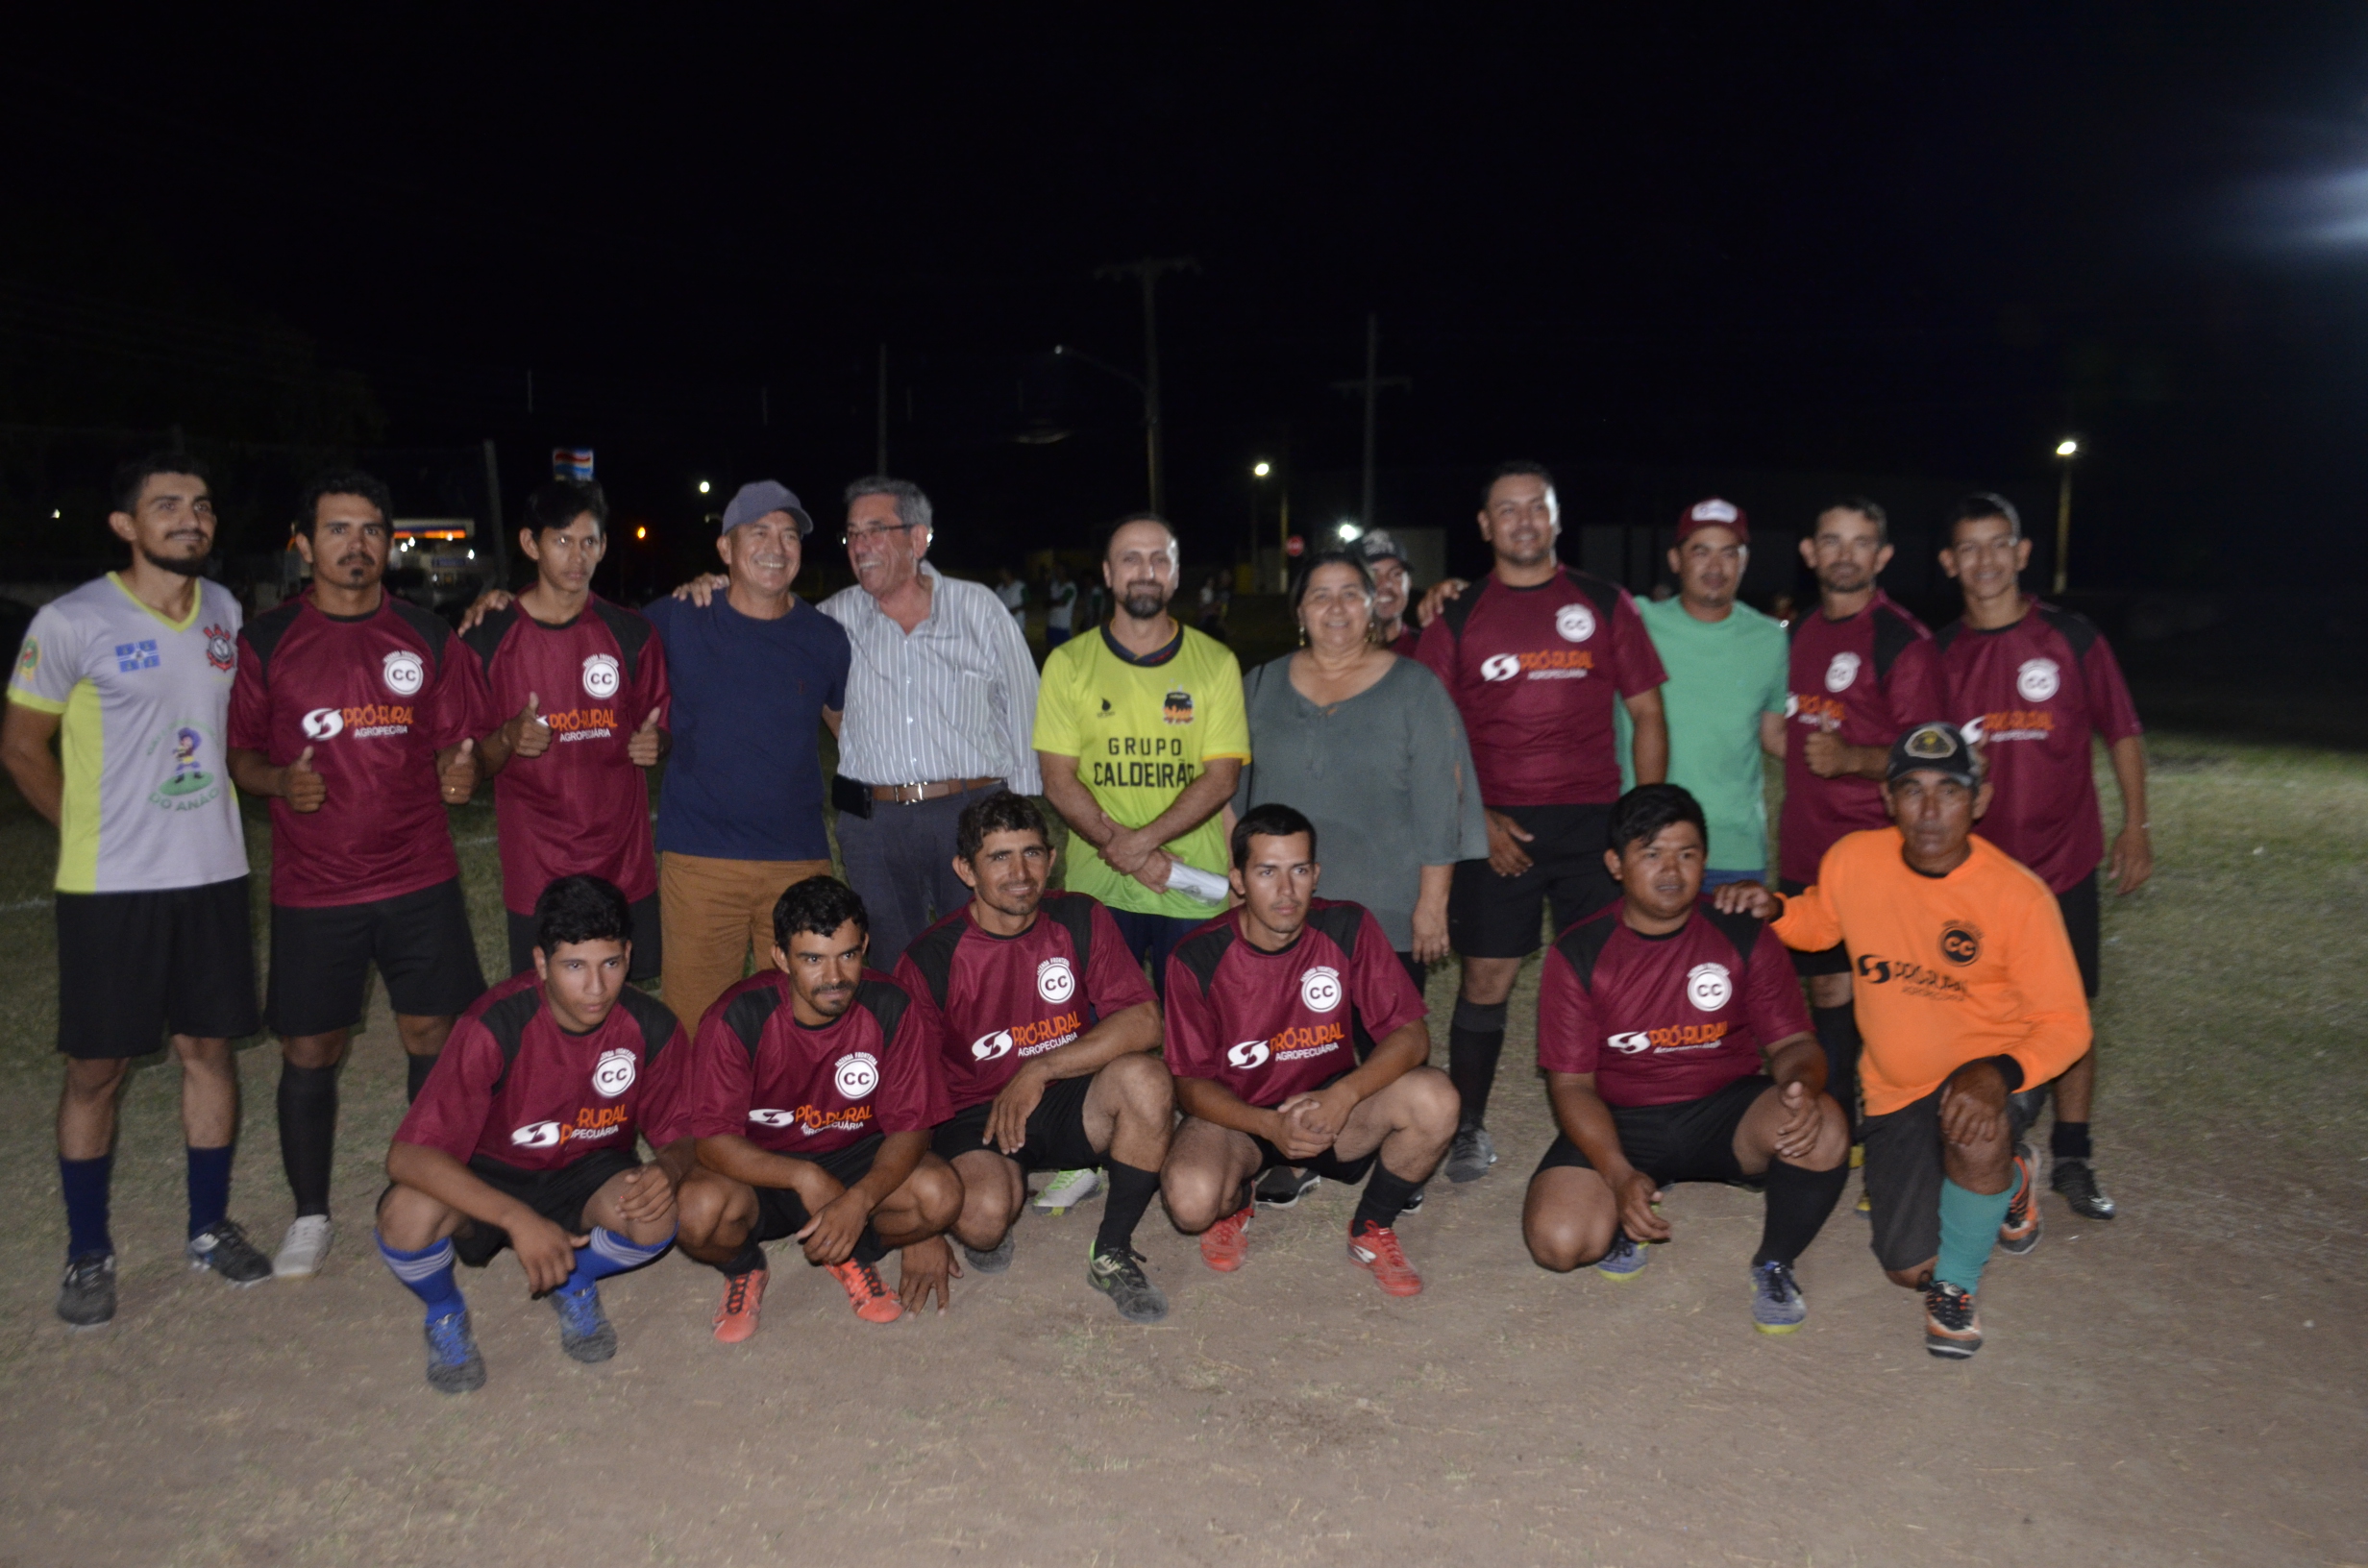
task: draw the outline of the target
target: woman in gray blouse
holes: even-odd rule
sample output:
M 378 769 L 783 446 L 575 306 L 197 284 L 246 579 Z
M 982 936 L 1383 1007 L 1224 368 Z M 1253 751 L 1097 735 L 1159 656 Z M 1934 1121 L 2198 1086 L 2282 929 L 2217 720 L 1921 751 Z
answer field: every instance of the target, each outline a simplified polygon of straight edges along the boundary
M 1269 801 L 1288 802 L 1317 826 L 1321 896 L 1358 902 L 1370 911 L 1420 987 L 1425 966 L 1448 953 L 1447 904 L 1453 863 L 1488 855 L 1487 832 L 1464 728 L 1448 695 L 1428 669 L 1373 642 L 1373 583 L 1365 562 L 1345 552 L 1328 551 L 1312 558 L 1293 587 L 1293 603 L 1304 647 L 1249 672 L 1244 683 L 1252 760 L 1244 771 L 1234 802 L 1236 814 Z

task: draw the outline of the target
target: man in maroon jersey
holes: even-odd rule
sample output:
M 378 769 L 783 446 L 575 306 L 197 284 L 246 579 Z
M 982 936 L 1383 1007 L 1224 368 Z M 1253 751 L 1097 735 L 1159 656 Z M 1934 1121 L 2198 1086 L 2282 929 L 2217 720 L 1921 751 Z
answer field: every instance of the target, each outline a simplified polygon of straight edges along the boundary
M 461 639 L 483 665 L 493 716 L 507 716 L 478 747 L 483 774 L 497 776 L 496 813 L 511 971 L 530 968 L 536 893 L 558 875 L 589 871 L 618 884 L 636 907 L 632 980 L 653 979 L 660 972 L 661 954 L 658 884 L 645 772 L 661 755 L 668 687 L 663 649 L 645 617 L 591 594 L 590 579 L 604 551 L 607 506 L 598 484 L 556 479 L 531 493 L 518 543 L 538 570 L 535 582 L 505 607 L 491 612 Z
M 889 1247 L 902 1247 L 901 1293 L 917 1310 L 935 1292 L 944 1311 L 951 1258 L 941 1237 L 961 1212 L 962 1186 L 950 1165 L 929 1152 L 930 1130 L 951 1114 L 939 1067 L 938 1018 L 929 1000 L 865 968 L 870 923 L 860 897 L 835 878 L 814 877 L 788 887 L 776 903 L 774 967 L 728 989 L 701 1021 L 684 1077 L 686 1125 L 697 1138 L 700 1167 L 682 1187 L 683 1252 L 722 1270 L 728 1284 L 714 1324 L 718 1342 L 742 1343 L 754 1334 L 768 1275 L 762 1242 L 786 1237 L 800 1241 L 808 1263 L 830 1270 L 864 1321 L 886 1324 L 902 1315 L 903 1305 L 875 1271 Z
M 1157 999 L 1108 911 L 1089 895 L 1046 892 L 1054 855 L 1043 817 L 1028 799 L 1004 790 L 971 803 L 958 818 L 953 870 L 974 894 L 969 906 L 928 927 L 900 960 L 895 978 L 907 992 L 928 995 L 942 1018 L 943 1073 L 955 1113 L 935 1130 L 933 1148 L 963 1180 L 963 1209 L 952 1230 L 973 1268 L 1002 1273 L 1014 1254 L 1012 1229 L 1026 1197 L 1025 1172 L 1103 1167 L 1109 1188 L 1086 1276 L 1128 1322 L 1154 1323 L 1167 1316 L 1167 1297 L 1146 1278 L 1131 1238 L 1157 1189 L 1173 1120 L 1174 1096 L 1168 1072 L 1156 1055 L 1163 1033 Z
M 1639 1243 L 1669 1241 L 1673 1231 L 1658 1211 L 1658 1191 L 1678 1182 L 1764 1180 L 1766 1215 L 1751 1267 L 1754 1326 L 1764 1334 L 1791 1333 L 1807 1315 L 1792 1267 L 1828 1217 L 1847 1180 L 1848 1124 L 1826 1088 L 1825 1060 L 1811 1033 L 1785 947 L 1759 919 L 1720 913 L 1700 898 L 1708 844 L 1703 810 L 1687 790 L 1664 784 L 1639 786 L 1615 804 L 1606 857 L 1623 900 L 1568 928 L 1548 950 L 1541 981 L 1539 1052 L 1559 1131 L 1529 1183 L 1523 1238 L 1540 1265 L 1563 1273 L 1591 1262 L 1611 1279 L 1633 1279 L 1648 1260 Z
M 440 619 L 383 591 L 393 507 L 383 483 L 362 473 L 318 478 L 301 500 L 296 546 L 314 573 L 312 589 L 245 625 L 229 716 L 229 768 L 239 790 L 272 800 L 271 957 L 265 1013 L 284 1050 L 277 1105 L 283 1158 L 297 1213 L 274 1266 L 284 1277 L 317 1272 L 333 1238 L 328 1198 L 337 1110 L 337 1072 L 375 962 L 409 1065 L 409 1093 L 415 1098 L 459 1013 L 484 990 L 444 809 L 467 802 L 479 778 L 474 738 L 491 726 L 481 670 Z
M 1869 500 L 1850 497 L 1823 510 L 1800 549 L 1819 586 L 1820 607 L 1791 625 L 1784 801 L 1780 828 L 1780 888 L 1788 896 L 1813 883 L 1823 854 L 1845 833 L 1889 825 L 1881 789 L 1892 743 L 1912 726 L 1950 712 L 1938 672 L 1936 648 L 1925 626 L 1880 589 L 1877 580 L 1893 556 L 1884 507 Z M 1855 1115 L 1857 1064 L 1861 1043 L 1852 1008 L 1849 955 L 1839 947 L 1791 955 L 1795 970 L 1808 981 L 1813 1026 L 1827 1058 L 1827 1087 L 1845 1111 Z
M 378 1205 L 378 1246 L 384 1262 L 426 1304 L 427 1380 L 439 1392 L 457 1393 L 483 1385 L 485 1372 L 455 1276 L 455 1260 L 483 1268 L 504 1246 L 514 1250 L 531 1293 L 548 1294 L 559 1318 L 561 1348 L 574 1360 L 591 1364 L 612 1358 L 618 1341 L 599 1301 L 598 1280 L 652 1262 L 676 1234 L 676 1190 L 694 1164 L 693 1144 L 679 1124 L 678 1075 L 687 1047 L 678 1021 L 664 1006 L 628 985 L 633 926 L 629 905 L 613 883 L 579 874 L 555 880 L 538 899 L 532 968 L 495 987 L 470 1006 L 394 1139 L 385 1165 L 391 1182 Z M 635 1151 L 642 1137 L 656 1154 L 646 1165 Z
M 2057 895 L 2089 998 L 2100 992 L 2101 921 L 2096 870 L 2107 854 L 2091 762 L 2091 734 L 2106 744 L 2121 797 L 2124 821 L 2107 867 L 2119 894 L 2133 894 L 2152 873 L 2142 727 L 2110 647 L 2086 618 L 2022 595 L 2018 580 L 2032 551 L 2010 501 L 1985 492 L 1958 503 L 1940 562 L 1963 592 L 1964 615 L 1936 634 L 1952 718 L 1982 747 L 1993 795 L 1977 831 L 2037 874 Z M 2095 1178 L 2089 1129 L 2096 1068 L 2094 1045 L 2056 1081 L 2050 1185 L 2083 1217 L 2109 1221 L 2117 1211 Z M 2027 1111 L 2035 1115 L 2045 1086 L 2028 1092 Z
M 1612 901 L 1619 891 L 1602 872 L 1606 821 L 1622 784 L 1615 739 L 1614 703 L 1623 702 L 1634 723 L 1633 761 L 1638 783 L 1661 782 L 1667 774 L 1668 740 L 1660 690 L 1666 674 L 1627 591 L 1558 561 L 1559 509 L 1550 475 L 1535 462 L 1508 462 L 1492 478 L 1478 524 L 1494 555 L 1494 568 L 1475 593 L 1452 578 L 1426 595 L 1418 656 L 1443 682 L 1465 721 L 1488 821 L 1490 858 L 1458 864 L 1450 893 L 1449 935 L 1464 967 L 1450 1036 L 1449 1072 L 1462 1098 L 1462 1121 L 1443 1167 L 1451 1182 L 1476 1181 L 1496 1159 L 1484 1116 L 1503 1044 L 1507 999 L 1523 960 L 1539 948 L 1547 901 L 1558 930 Z
M 1394 1220 L 1437 1166 L 1456 1129 L 1457 1098 L 1450 1079 L 1425 1064 L 1430 1048 L 1422 999 L 1371 915 L 1357 904 L 1319 899 L 1316 831 L 1296 809 L 1270 801 L 1244 814 L 1230 836 L 1236 907 L 1189 934 L 1172 956 L 1166 996 L 1167 1057 L 1184 1119 L 1176 1129 L 1162 1175 L 1164 1200 L 1177 1228 L 1199 1237 L 1204 1262 L 1224 1273 L 1245 1262 L 1254 1178 L 1285 1164 L 1346 1185 L 1366 1184 L 1349 1228 L 1348 1256 L 1393 1296 L 1413 1296 L 1422 1288 L 1394 1234 Z

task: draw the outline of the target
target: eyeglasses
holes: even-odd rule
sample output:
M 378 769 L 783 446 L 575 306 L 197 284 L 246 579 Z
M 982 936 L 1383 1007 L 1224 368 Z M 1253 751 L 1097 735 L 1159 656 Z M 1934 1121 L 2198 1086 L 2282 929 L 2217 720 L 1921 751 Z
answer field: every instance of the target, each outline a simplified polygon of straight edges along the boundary
M 871 526 L 859 528 L 849 528 L 842 536 L 842 544 L 851 547 L 860 542 L 868 541 L 892 532 L 904 532 L 917 525 L 900 522 L 895 524 Z

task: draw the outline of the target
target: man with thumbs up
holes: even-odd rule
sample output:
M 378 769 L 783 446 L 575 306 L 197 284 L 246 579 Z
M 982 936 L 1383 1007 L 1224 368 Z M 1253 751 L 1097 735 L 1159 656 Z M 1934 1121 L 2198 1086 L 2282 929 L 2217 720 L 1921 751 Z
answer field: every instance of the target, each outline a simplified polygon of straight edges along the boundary
M 664 651 L 648 619 L 591 593 L 591 577 L 605 550 L 607 507 L 600 486 L 562 478 L 531 493 L 518 538 L 522 552 L 536 565 L 536 579 L 521 595 L 461 634 L 481 664 L 498 723 L 479 747 L 483 773 L 496 777 L 496 811 L 511 973 L 531 970 L 536 926 L 532 912 L 543 890 L 561 875 L 593 874 L 618 886 L 632 905 L 631 980 L 654 979 L 661 968 L 661 925 L 646 770 L 661 756 L 670 693 Z
M 469 801 L 481 772 L 476 739 L 494 723 L 480 667 L 437 616 L 386 594 L 382 583 L 392 543 L 392 503 L 384 484 L 365 473 L 334 473 L 314 480 L 301 501 L 294 545 L 312 571 L 313 587 L 243 628 L 229 716 L 229 769 L 239 789 L 272 800 L 272 943 L 265 1015 L 284 1044 L 284 1067 L 277 1097 L 283 1160 L 297 1213 L 274 1265 L 282 1277 L 316 1273 L 332 1240 L 329 1194 L 338 1100 L 336 1073 L 362 1010 L 368 970 L 375 963 L 408 1062 L 410 1091 L 415 1097 L 458 1015 L 485 990 L 444 810 Z

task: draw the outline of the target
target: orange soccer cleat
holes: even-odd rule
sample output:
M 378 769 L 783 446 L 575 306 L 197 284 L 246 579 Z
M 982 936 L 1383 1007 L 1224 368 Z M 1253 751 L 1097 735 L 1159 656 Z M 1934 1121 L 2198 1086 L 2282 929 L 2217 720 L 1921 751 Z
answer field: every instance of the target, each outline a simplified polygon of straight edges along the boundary
M 1238 1212 L 1217 1221 L 1199 1237 L 1199 1248 L 1205 1263 L 1214 1270 L 1231 1273 L 1241 1268 L 1246 1259 L 1246 1232 L 1253 1218 L 1254 1205 L 1246 1205 Z
M 846 1289 L 855 1314 L 867 1322 L 883 1324 L 893 1322 L 902 1315 L 903 1310 L 896 1293 L 882 1282 L 873 1265 L 851 1258 L 843 1263 L 828 1266 L 828 1270 Z
M 714 1338 L 718 1343 L 736 1344 L 749 1340 L 756 1332 L 761 1305 L 768 1278 L 768 1269 L 757 1268 L 728 1276 L 725 1291 L 714 1319 Z

